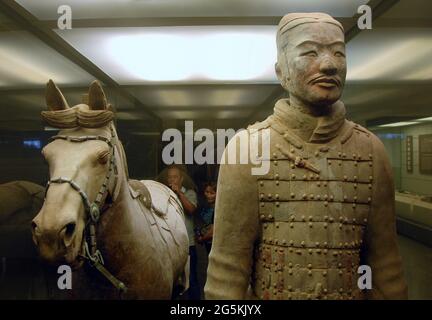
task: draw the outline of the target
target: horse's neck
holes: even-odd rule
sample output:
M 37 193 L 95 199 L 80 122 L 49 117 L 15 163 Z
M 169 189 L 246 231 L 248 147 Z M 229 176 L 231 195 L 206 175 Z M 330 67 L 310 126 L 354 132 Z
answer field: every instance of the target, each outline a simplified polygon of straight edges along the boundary
M 101 224 L 99 227 L 99 233 L 102 235 L 100 241 L 107 242 L 117 239 L 121 239 L 125 237 L 125 235 L 131 234 L 137 227 L 133 225 L 138 221 L 137 217 L 142 214 L 141 208 L 136 200 L 132 197 L 129 186 L 125 154 L 118 138 L 115 153 L 118 174 L 116 183 L 111 190 L 110 190 L 113 202 L 109 209 L 104 213 L 102 215 Z M 141 237 L 151 237 L 149 233 L 140 234 Z M 147 241 L 151 242 L 154 241 L 150 238 Z

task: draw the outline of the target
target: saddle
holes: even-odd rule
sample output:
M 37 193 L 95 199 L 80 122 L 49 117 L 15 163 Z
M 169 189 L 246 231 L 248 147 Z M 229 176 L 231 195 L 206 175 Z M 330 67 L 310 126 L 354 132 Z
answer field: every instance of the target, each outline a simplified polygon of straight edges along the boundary
M 129 186 L 131 194 L 134 199 L 138 199 L 147 209 L 152 210 L 159 216 L 163 218 L 167 215 L 170 202 L 170 197 L 172 200 L 173 192 L 164 185 L 158 182 L 150 180 L 129 180 Z

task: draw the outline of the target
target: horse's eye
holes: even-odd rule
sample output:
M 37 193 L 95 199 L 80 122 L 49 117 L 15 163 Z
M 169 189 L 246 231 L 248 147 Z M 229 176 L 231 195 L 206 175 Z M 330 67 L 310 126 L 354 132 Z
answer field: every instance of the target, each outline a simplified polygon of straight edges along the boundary
M 108 161 L 109 155 L 109 151 L 107 150 L 103 150 L 105 151 L 102 151 L 98 153 L 98 157 L 97 158 L 99 163 L 104 164 L 106 164 Z

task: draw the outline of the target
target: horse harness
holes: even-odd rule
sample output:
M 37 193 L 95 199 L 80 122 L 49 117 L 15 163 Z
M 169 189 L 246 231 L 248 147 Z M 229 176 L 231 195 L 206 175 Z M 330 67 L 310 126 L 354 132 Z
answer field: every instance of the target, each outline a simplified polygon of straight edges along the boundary
M 52 137 L 51 140 L 65 140 L 78 143 L 93 140 L 104 141 L 110 148 L 111 159 L 109 161 L 109 169 L 94 202 L 90 202 L 88 196 L 73 179 L 62 177 L 51 178 L 47 183 L 46 192 L 51 184 L 59 184 L 68 183 L 80 196 L 82 200 L 87 217 L 85 232 L 83 239 L 83 248 L 84 254 L 79 255 L 88 261 L 92 267 L 94 267 L 108 280 L 118 289 L 120 293 L 125 293 L 127 289 L 126 285 L 117 278 L 104 267 L 104 260 L 100 251 L 97 247 L 96 234 L 96 226 L 100 218 L 100 214 L 107 210 L 110 206 L 106 201 L 108 194 L 108 187 L 113 174 L 114 176 L 114 186 L 117 184 L 118 172 L 115 155 L 115 136 L 113 128 L 110 125 L 111 138 L 109 139 L 101 135 L 93 136 L 77 136 L 57 135 Z

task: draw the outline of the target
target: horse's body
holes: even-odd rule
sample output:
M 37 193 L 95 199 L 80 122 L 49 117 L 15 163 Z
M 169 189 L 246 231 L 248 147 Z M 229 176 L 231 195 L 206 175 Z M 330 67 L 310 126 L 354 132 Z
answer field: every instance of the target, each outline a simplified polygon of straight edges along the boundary
M 183 209 L 176 195 L 168 187 L 153 181 L 128 180 L 127 166 L 123 148 L 118 138 L 112 121 L 85 126 L 79 123 L 73 124 L 73 115 L 81 112 L 92 115 L 92 110 L 97 116 L 107 110 L 106 100 L 102 90 L 98 83 L 93 83 L 89 92 L 89 105 L 80 104 L 70 109 L 56 86 L 49 82 L 47 94 L 47 103 L 56 122 L 50 125 L 62 124 L 62 111 L 70 112 L 65 121 L 67 128 L 60 131 L 57 139 L 44 148 L 43 153 L 49 163 L 51 180 L 44 204 L 39 214 L 34 220 L 33 228 L 34 238 L 42 258 L 55 263 L 67 263 L 77 268 L 81 267 L 86 236 L 89 226 L 89 211 L 83 193 L 92 204 L 97 203 L 99 187 L 106 185 L 100 201 L 100 217 L 95 225 L 97 246 L 103 256 L 105 268 L 116 278 L 126 284 L 127 290 L 123 297 L 129 299 L 171 299 L 172 290 L 180 280 L 184 283 L 187 278 L 185 268 L 188 256 L 188 239 L 184 219 Z M 60 179 L 54 179 L 61 177 L 69 179 L 67 183 Z M 94 140 L 88 137 L 99 137 Z

